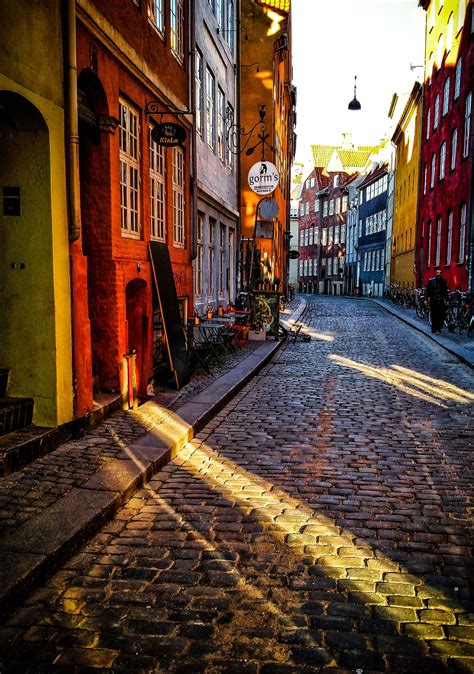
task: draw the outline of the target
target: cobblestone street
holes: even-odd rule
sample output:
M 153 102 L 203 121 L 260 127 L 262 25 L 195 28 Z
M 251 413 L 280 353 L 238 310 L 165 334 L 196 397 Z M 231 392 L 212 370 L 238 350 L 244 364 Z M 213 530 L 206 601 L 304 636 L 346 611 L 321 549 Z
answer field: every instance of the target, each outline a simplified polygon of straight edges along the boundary
M 119 514 L 52 578 L 33 593 L 0 626 L 0 673 L 107 672 L 278 674 L 314 672 L 408 672 L 474 672 L 473 564 L 471 531 L 474 378 L 472 371 L 434 342 L 397 320 L 373 302 L 341 298 L 313 297 L 302 319 L 313 340 L 286 344 L 266 367 L 168 464 L 137 492 Z M 88 462 L 86 437 L 83 461 Z

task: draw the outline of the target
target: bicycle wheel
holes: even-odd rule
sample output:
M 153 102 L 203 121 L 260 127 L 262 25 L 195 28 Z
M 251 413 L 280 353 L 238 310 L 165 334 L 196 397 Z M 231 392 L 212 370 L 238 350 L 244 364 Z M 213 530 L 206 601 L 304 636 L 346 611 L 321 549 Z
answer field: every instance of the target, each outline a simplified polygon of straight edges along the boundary
M 416 315 L 418 318 L 422 319 L 426 318 L 426 311 L 424 306 L 421 302 L 417 304 L 415 309 Z

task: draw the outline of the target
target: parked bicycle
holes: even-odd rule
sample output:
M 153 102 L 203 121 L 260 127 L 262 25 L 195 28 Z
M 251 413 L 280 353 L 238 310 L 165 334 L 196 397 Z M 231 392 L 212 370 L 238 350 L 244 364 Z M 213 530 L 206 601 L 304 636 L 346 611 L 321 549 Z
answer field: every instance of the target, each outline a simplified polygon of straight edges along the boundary
M 425 288 L 419 288 L 415 290 L 415 311 L 418 318 L 423 319 L 428 319 L 429 315 L 429 302 L 426 296 Z

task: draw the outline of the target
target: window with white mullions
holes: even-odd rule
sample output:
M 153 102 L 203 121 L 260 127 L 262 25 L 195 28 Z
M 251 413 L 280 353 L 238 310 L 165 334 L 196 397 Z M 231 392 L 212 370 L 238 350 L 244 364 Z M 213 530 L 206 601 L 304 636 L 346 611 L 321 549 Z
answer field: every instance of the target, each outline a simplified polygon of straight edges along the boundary
M 465 203 L 462 203 L 460 210 L 460 225 L 459 236 L 458 259 L 458 263 L 464 263 L 465 259 L 466 230 L 466 218 L 467 208 Z
M 120 134 L 119 136 L 120 182 L 121 210 L 121 224 L 122 232 L 135 237 L 140 236 L 139 209 L 139 141 L 138 137 L 139 131 L 138 114 L 125 101 L 119 101 L 119 108 Z
M 221 296 L 225 293 L 225 255 L 226 233 L 226 229 L 225 225 L 220 224 L 219 257 L 219 268 L 218 289 Z
M 215 79 L 213 74 L 208 67 L 206 70 L 206 138 L 207 144 L 213 151 L 215 148 Z
M 165 241 L 165 157 L 165 148 L 158 145 L 154 142 L 151 136 L 152 129 L 150 127 L 150 138 L 149 142 L 150 146 L 150 239 L 156 240 Z
M 175 246 L 184 247 L 185 240 L 184 231 L 184 157 L 183 150 L 177 146 L 172 149 L 172 186 L 173 230 L 173 241 Z
M 467 157 L 469 153 L 470 135 L 471 124 L 472 104 L 472 93 L 469 93 L 465 101 L 465 110 L 464 127 L 463 150 L 463 158 Z
M 194 287 L 195 295 L 201 297 L 203 289 L 203 237 L 204 219 L 202 214 L 198 212 L 197 219 L 197 233 L 196 237 L 197 241 L 197 251 L 196 258 L 194 262 L 194 270 L 195 274 L 194 281 Z
M 446 265 L 448 266 L 451 264 L 452 250 L 453 223 L 453 211 L 449 209 L 448 213 L 447 230 L 447 237 L 446 260 Z
M 195 60 L 195 106 L 196 110 L 195 121 L 196 132 L 202 137 L 203 131 L 203 111 L 202 107 L 203 97 L 203 58 L 200 51 L 196 49 Z
M 164 32 L 164 15 L 163 0 L 149 0 L 148 11 L 148 15 L 151 20 L 159 32 L 163 34 Z
M 183 0 L 170 0 L 170 38 L 171 50 L 179 61 L 183 63 L 184 55 L 184 21 Z
M 217 150 L 219 159 L 224 161 L 225 153 L 225 96 L 223 92 L 219 86 L 218 90 L 217 105 Z

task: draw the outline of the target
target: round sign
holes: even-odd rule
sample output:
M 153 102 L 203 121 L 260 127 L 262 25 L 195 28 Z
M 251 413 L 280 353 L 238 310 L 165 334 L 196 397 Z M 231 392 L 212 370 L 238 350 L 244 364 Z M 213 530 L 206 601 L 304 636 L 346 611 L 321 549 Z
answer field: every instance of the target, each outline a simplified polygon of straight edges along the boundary
M 167 122 L 156 125 L 152 130 L 151 135 L 154 142 L 160 146 L 169 146 L 171 147 L 183 145 L 186 139 L 186 129 L 177 123 Z
M 248 174 L 248 183 L 250 188 L 257 194 L 262 195 L 270 194 L 277 188 L 279 181 L 279 174 L 277 168 L 273 163 L 265 161 L 261 161 L 252 166 Z
M 271 220 L 277 216 L 279 211 L 279 207 L 275 199 L 271 198 L 267 198 L 262 201 L 259 208 L 261 217 L 265 219 Z
M 299 251 L 295 250 L 292 250 L 287 253 L 289 259 L 298 259 L 300 255 Z

